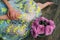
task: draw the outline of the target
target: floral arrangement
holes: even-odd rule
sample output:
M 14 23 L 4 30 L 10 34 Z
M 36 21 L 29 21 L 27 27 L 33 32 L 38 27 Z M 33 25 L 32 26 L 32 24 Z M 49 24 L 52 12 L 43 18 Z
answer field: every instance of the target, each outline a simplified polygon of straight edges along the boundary
M 47 36 L 52 34 L 54 29 L 55 29 L 55 25 L 53 20 L 48 20 L 47 18 L 41 17 L 39 18 L 38 18 L 35 20 L 33 22 L 31 26 L 31 33 L 34 38 L 38 38 L 36 37 L 43 35 Z

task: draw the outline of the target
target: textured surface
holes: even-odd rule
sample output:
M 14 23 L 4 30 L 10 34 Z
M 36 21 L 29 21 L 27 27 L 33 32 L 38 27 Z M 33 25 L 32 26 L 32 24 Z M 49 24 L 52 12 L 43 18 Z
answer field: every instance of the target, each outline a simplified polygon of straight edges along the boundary
M 59 3 L 60 5 L 60 0 L 48 0 L 49 1 L 57 2 L 55 3 L 58 4 L 58 8 L 57 6 L 52 6 L 47 8 L 43 10 L 43 16 L 47 17 L 49 19 L 53 19 L 54 20 L 56 25 L 56 29 L 55 30 L 51 36 L 40 38 L 35 39 L 38 40 L 60 40 L 60 30 L 59 32 L 60 28 L 60 7 Z M 45 0 L 46 3 L 47 0 L 46 0 Z M 41 0 L 42 1 L 43 3 L 43 0 Z

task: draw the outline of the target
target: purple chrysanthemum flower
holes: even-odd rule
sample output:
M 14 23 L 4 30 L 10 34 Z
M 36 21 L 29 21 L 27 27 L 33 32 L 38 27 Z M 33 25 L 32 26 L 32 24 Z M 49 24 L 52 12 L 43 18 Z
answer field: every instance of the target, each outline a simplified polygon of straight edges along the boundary
M 55 26 L 54 21 L 50 20 L 46 19 L 48 18 L 41 17 L 39 18 L 38 18 L 35 20 L 33 22 L 31 26 L 31 32 L 33 37 L 36 38 L 38 38 L 36 37 L 42 34 L 44 34 L 46 36 L 51 35 L 53 31 L 55 28 Z

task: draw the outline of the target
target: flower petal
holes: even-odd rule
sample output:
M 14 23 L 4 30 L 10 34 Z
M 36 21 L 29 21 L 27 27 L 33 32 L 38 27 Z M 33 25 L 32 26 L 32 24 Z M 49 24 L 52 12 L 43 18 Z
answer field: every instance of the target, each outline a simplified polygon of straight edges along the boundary
M 46 27 L 45 31 L 46 29 L 45 33 L 46 31 L 45 35 L 48 36 L 46 35 L 51 35 L 54 29 L 53 30 L 52 26 L 46 26 Z
M 39 25 L 39 27 L 37 29 L 38 34 L 44 34 L 44 26 L 43 25 Z

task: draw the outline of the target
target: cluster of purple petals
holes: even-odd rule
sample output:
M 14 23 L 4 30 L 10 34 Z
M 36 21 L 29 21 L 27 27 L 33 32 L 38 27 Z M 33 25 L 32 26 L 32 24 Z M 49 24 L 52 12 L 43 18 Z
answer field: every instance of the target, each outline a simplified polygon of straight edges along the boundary
M 31 29 L 31 33 L 34 38 L 38 38 L 36 37 L 42 34 L 44 34 L 46 36 L 51 35 L 53 32 L 55 28 L 55 24 L 53 20 L 48 20 L 47 18 L 42 17 L 38 18 L 32 22 Z

